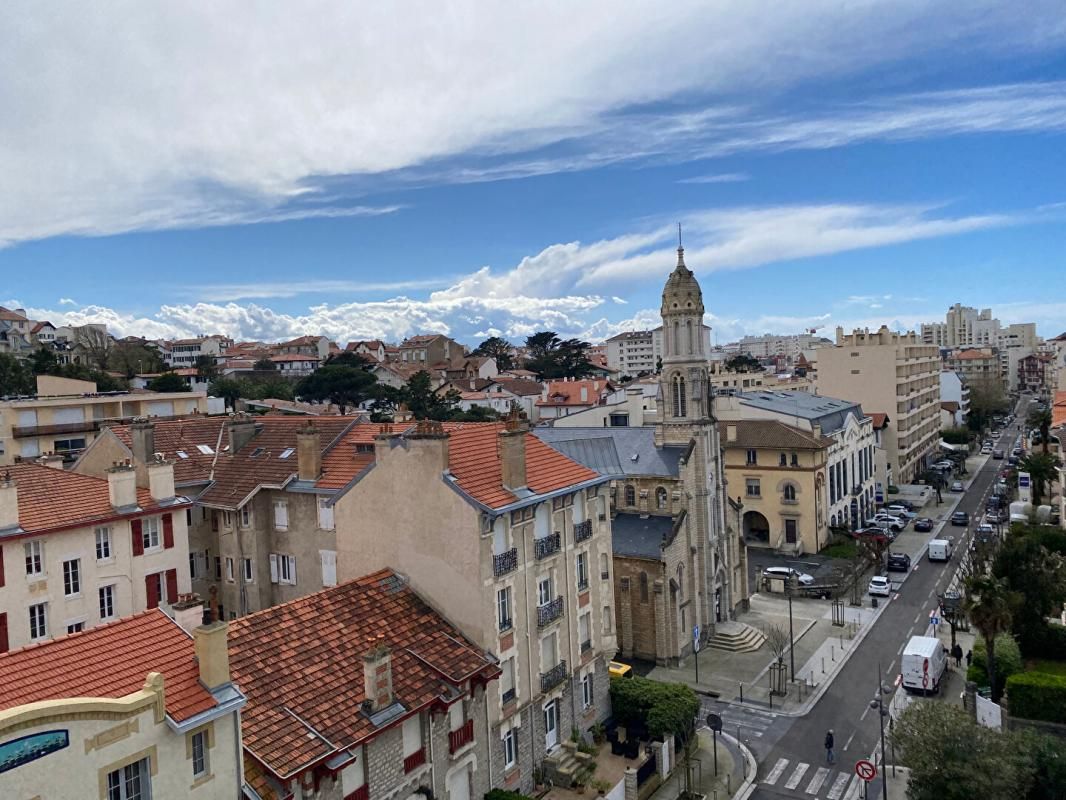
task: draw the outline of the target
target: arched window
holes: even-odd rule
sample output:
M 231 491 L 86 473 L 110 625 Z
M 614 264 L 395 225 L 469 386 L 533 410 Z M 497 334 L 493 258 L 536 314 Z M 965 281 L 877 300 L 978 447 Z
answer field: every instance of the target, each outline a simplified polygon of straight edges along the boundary
M 625 506 L 635 506 L 636 504 L 635 488 L 630 485 L 626 485 L 624 493 Z
M 682 417 L 686 416 L 687 410 L 687 399 L 685 395 L 685 380 L 679 373 L 673 377 L 673 395 L 674 417 Z
M 677 581 L 679 588 L 679 600 L 683 600 L 685 592 L 684 573 L 684 564 L 678 564 L 677 571 Z
M 656 490 L 656 507 L 660 510 L 665 510 L 667 507 L 667 499 L 668 497 L 666 489 L 662 487 L 658 487 Z
M 642 571 L 639 578 L 640 588 L 640 600 L 643 604 L 648 602 L 648 578 L 647 573 Z
M 694 328 L 691 320 L 687 320 L 686 322 L 688 341 L 688 354 L 695 354 L 695 349 Z
M 672 347 L 669 354 L 675 355 L 679 355 L 681 351 L 680 346 L 681 339 L 680 336 L 680 326 L 678 321 L 675 321 L 673 325 L 673 334 Z
M 789 501 L 796 501 L 796 490 L 794 484 L 786 484 L 783 491 L 783 496 L 784 500 Z

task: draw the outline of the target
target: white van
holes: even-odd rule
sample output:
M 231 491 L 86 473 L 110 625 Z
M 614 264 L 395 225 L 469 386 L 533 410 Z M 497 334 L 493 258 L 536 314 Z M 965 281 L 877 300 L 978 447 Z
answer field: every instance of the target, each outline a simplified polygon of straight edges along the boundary
M 934 539 L 929 541 L 927 557 L 929 561 L 941 561 L 945 562 L 951 560 L 952 550 L 952 543 L 944 539 Z
M 901 664 L 902 676 L 902 686 L 909 692 L 925 692 L 934 693 L 938 691 L 948 664 L 946 649 L 937 637 L 912 636 L 903 651 Z

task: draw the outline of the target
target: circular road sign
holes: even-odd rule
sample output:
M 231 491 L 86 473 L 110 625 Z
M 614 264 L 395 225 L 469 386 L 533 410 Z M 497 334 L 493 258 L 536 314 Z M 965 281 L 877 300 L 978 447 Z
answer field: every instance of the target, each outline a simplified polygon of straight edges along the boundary
M 870 762 L 865 760 L 856 761 L 855 770 L 856 774 L 865 782 L 871 782 L 877 773 L 876 767 Z
M 928 674 L 924 674 L 922 680 L 923 689 L 927 689 L 928 687 Z
M 712 713 L 707 716 L 706 722 L 709 728 L 716 732 L 722 732 L 723 724 L 721 717 L 716 714 Z

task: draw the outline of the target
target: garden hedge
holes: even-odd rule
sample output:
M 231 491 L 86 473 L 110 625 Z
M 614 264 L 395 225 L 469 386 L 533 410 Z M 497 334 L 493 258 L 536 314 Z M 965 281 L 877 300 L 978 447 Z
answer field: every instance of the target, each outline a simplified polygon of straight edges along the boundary
M 1012 717 L 1066 724 L 1066 677 L 1036 672 L 1013 674 L 1007 681 L 1007 696 L 1009 712 Z

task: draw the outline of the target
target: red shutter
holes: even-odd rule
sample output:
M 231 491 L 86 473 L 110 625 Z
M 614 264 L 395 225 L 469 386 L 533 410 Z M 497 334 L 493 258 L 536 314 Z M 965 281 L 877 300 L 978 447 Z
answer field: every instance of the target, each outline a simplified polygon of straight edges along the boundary
M 153 609 L 159 606 L 159 583 L 158 574 L 153 573 L 145 577 L 146 592 L 147 600 L 147 609 Z
M 0 546 L 0 587 L 3 587 L 5 584 L 4 563 L 3 556 L 3 548 L 4 547 Z
M 7 652 L 9 648 L 8 641 L 8 636 L 7 613 L 0 613 L 0 652 Z
M 165 574 L 167 601 L 172 604 L 177 602 L 178 596 L 177 573 L 176 569 L 168 569 Z
M 174 530 L 172 514 L 168 513 L 163 516 L 163 540 L 164 548 L 174 548 Z
M 132 551 L 134 556 L 143 555 L 144 549 L 142 533 L 142 521 L 139 519 L 133 519 L 131 523 Z

